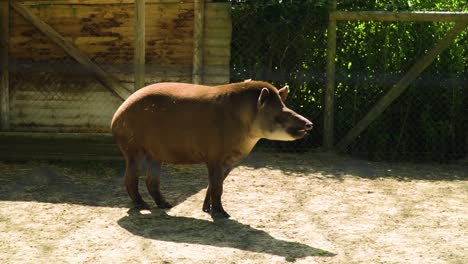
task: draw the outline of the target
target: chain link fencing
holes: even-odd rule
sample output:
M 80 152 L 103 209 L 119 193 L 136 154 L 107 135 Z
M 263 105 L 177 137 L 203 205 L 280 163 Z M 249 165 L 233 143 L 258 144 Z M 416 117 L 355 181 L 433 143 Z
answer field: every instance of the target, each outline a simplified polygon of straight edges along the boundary
M 85 71 L 74 62 L 63 61 L 35 62 L 17 61 L 11 73 L 10 100 L 11 129 L 15 131 L 56 132 L 109 132 L 110 123 L 114 110 L 122 101 L 115 96 L 96 80 L 89 76 L 89 72 Z
M 316 47 L 325 47 L 326 39 L 324 38 L 327 20 L 326 8 L 310 4 L 290 4 L 286 9 L 280 4 L 255 4 L 247 5 L 242 3 L 236 4 L 234 2 L 232 12 L 233 28 L 231 50 L 231 81 L 235 82 L 247 79 L 261 80 L 270 82 L 279 88 L 287 84 L 291 88 L 286 104 L 297 112 L 313 121 L 315 127 L 311 135 L 304 139 L 292 142 L 261 141 L 258 147 L 279 149 L 284 151 L 301 152 L 320 146 L 322 135 L 321 125 L 323 121 L 321 110 L 322 106 L 320 102 L 323 95 L 325 60 L 325 50 Z
M 326 1 L 234 1 L 232 10 L 233 24 L 231 71 L 231 81 L 239 81 L 252 78 L 271 82 L 278 87 L 288 83 L 291 93 L 286 105 L 314 121 L 315 129 L 308 138 L 293 142 L 262 141 L 259 147 L 267 149 L 295 152 L 307 151 L 322 146 L 323 133 L 323 100 L 325 83 L 326 55 L 326 33 L 328 13 Z M 466 47 L 468 38 L 466 31 L 457 37 L 454 43 L 438 57 L 382 115 L 378 118 L 347 148 L 347 152 L 363 157 L 380 160 L 431 160 L 444 161 L 458 159 L 466 155 L 468 131 L 468 84 Z M 451 27 L 453 23 L 373 22 L 354 22 L 338 21 L 337 26 L 337 42 L 335 104 L 335 142 L 339 141 L 406 72 L 418 58 L 439 41 Z M 412 10 L 407 6 L 396 6 L 387 3 L 371 6 L 365 3 L 344 1 L 338 4 L 339 10 Z M 437 7 L 423 1 L 429 9 Z M 457 10 L 456 2 L 451 8 Z
M 252 79 L 268 81 L 279 87 L 288 84 L 290 88 L 287 105 L 314 122 L 315 129 L 307 138 L 292 142 L 261 141 L 258 147 L 273 151 L 302 152 L 322 147 L 323 129 L 323 103 L 326 61 L 326 31 L 328 20 L 327 1 L 231 1 L 232 31 L 230 80 L 234 82 Z M 372 159 L 399 160 L 405 159 L 446 161 L 461 158 L 468 152 L 468 83 L 466 47 L 468 47 L 468 35 L 465 30 L 417 79 L 404 93 L 346 149 L 350 153 Z M 88 72 L 15 12 L 11 12 L 10 33 L 10 111 L 12 131 L 91 132 L 109 132 L 109 123 L 121 100 L 90 76 Z M 436 43 L 451 27 L 451 23 L 416 23 L 340 22 L 337 28 L 336 84 L 335 93 L 335 142 L 339 141 L 403 75 L 415 61 Z M 133 4 L 70 7 L 67 3 L 45 6 L 29 4 L 26 0 L 25 5 L 40 18 L 64 35 L 81 49 L 85 50 L 97 64 L 131 90 L 133 85 L 132 61 L 133 55 Z M 158 33 L 148 35 L 148 56 L 158 61 L 167 57 L 170 68 L 156 64 L 150 59 L 147 69 L 150 81 L 190 81 L 190 54 L 176 51 L 169 57 L 165 39 L 160 39 Z M 408 7 L 408 1 L 339 1 L 338 10 L 446 10 L 459 11 L 467 8 L 457 1 L 441 1 L 437 3 L 427 0 Z M 151 7 L 148 12 L 158 14 L 164 23 L 165 18 L 191 20 L 188 10 L 176 8 L 164 13 L 164 8 Z M 180 36 L 171 28 L 164 28 L 183 48 L 187 43 L 176 38 L 189 39 L 193 30 L 184 26 Z M 149 16 L 148 22 L 158 30 L 156 16 Z
M 109 132 L 111 119 L 115 110 L 122 100 L 104 86 L 82 65 L 65 52 L 63 48 L 58 45 L 11 7 L 10 12 L 10 46 L 9 51 L 10 69 L 10 126 L 12 131 L 57 132 Z M 83 5 L 61 1 L 57 2 L 25 1 L 17 4 L 29 11 L 36 19 L 47 24 L 68 42 L 90 58 L 93 62 L 120 81 L 128 88 L 133 87 L 129 77 L 133 75 L 131 66 L 133 53 L 130 43 L 133 43 L 133 36 L 125 33 L 127 28 L 133 25 L 129 11 L 133 10 L 133 5 L 109 6 L 98 3 L 94 5 Z

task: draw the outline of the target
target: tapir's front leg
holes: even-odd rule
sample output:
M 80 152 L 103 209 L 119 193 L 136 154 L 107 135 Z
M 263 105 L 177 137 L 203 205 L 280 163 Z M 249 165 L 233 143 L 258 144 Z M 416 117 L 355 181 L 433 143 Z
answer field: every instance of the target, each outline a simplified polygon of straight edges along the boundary
M 217 164 L 208 164 L 209 178 L 209 183 L 205 198 L 203 205 L 203 211 L 210 212 L 213 218 L 229 218 L 230 216 L 223 208 L 221 198 L 223 191 L 223 184 L 224 180 L 232 169 L 234 166 L 224 166 Z
M 209 186 L 208 186 L 202 209 L 203 211 L 208 213 L 211 212 L 211 191 Z M 226 165 L 224 169 L 224 177 L 223 181 L 225 180 L 234 167 L 235 166 L 230 165 Z

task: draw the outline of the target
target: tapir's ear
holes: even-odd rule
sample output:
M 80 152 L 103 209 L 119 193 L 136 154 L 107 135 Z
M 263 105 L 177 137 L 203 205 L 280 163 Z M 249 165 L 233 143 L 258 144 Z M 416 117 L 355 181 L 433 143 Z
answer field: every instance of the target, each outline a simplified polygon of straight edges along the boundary
M 285 101 L 288 95 L 289 91 L 289 86 L 285 85 L 284 87 L 278 90 L 280 96 L 283 102 L 284 101 Z
M 269 91 L 267 88 L 262 88 L 261 92 L 258 98 L 257 106 L 260 107 L 264 105 L 262 104 L 264 104 L 266 100 L 269 95 L 270 92 Z

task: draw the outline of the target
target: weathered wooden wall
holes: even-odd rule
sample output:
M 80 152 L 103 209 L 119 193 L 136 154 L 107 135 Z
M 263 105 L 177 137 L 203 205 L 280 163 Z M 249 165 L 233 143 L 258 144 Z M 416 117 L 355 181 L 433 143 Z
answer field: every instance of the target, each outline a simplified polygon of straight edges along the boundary
M 108 132 L 111 117 L 122 101 L 90 76 L 81 66 L 12 9 L 10 23 L 10 59 L 12 63 L 10 86 L 10 121 L 12 131 Z M 26 1 L 22 3 L 62 35 L 73 43 L 106 71 L 110 73 L 131 90 L 134 82 L 133 67 L 134 37 L 134 0 L 56 0 L 54 1 Z M 191 82 L 192 78 L 194 1 L 168 0 L 146 0 L 146 83 L 167 81 Z M 204 83 L 209 84 L 225 83 L 229 81 L 230 39 L 231 35 L 230 5 L 226 3 L 212 3 L 207 1 L 205 10 Z
M 203 62 L 204 66 L 203 83 L 208 84 L 216 84 L 229 82 L 230 74 L 230 49 L 232 26 L 230 14 L 230 4 L 222 3 L 207 3 L 205 10 L 205 23 L 204 46 L 204 54 Z

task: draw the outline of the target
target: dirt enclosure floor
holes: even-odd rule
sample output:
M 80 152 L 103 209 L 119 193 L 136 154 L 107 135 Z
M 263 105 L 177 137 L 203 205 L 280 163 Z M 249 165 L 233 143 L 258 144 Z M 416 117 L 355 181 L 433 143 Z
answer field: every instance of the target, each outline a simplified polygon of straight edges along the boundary
M 233 217 L 229 220 L 214 221 L 201 209 L 207 183 L 206 168 L 202 166 L 165 166 L 162 178 L 162 191 L 175 207 L 167 211 L 156 209 L 139 211 L 129 210 L 130 203 L 123 185 L 123 162 L 0 162 L 0 263 L 285 263 L 468 263 L 468 170 L 466 164 L 439 165 L 371 162 L 349 158 L 318 154 L 270 154 L 258 152 L 252 155 L 227 178 L 223 197 L 224 207 Z M 146 200 L 151 203 L 142 179 L 140 189 Z

